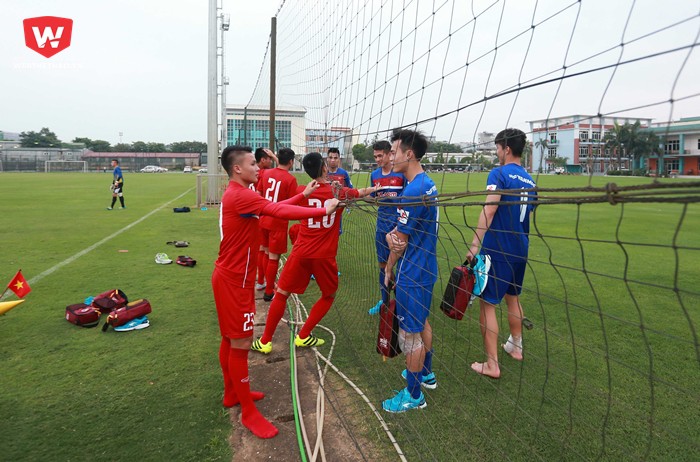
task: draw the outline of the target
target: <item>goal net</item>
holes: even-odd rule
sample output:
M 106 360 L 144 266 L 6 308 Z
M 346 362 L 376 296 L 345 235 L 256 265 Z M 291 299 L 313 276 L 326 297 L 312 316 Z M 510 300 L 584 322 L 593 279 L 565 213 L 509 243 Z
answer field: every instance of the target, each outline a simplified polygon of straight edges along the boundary
M 88 172 L 87 161 L 78 161 L 56 160 L 46 160 L 45 163 L 45 173 L 60 172 Z

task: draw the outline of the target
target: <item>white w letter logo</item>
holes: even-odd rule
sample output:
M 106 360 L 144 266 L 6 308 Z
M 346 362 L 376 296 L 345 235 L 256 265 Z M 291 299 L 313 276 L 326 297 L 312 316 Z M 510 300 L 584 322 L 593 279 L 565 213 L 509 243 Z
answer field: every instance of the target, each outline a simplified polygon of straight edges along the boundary
M 59 44 L 59 40 L 63 33 L 64 27 L 61 26 L 57 28 L 56 34 L 54 36 L 53 30 L 49 27 L 45 27 L 41 34 L 38 27 L 34 26 L 32 29 L 37 44 L 39 48 L 44 48 L 47 40 L 50 42 L 52 48 L 57 48 Z

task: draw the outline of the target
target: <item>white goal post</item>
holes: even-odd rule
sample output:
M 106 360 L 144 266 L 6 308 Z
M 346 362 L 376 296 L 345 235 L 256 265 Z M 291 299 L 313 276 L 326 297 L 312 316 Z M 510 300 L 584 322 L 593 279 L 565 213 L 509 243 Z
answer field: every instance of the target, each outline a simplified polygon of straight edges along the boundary
M 78 161 L 56 160 L 46 160 L 45 163 L 45 173 L 56 172 L 87 172 L 88 168 L 87 161 Z

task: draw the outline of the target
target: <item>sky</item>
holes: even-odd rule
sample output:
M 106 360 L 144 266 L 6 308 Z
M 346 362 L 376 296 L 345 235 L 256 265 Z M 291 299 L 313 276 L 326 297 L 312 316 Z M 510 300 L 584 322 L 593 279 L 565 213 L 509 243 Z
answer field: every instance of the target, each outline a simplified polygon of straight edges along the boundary
M 697 48 L 700 19 L 696 0 L 669 0 L 661 5 L 655 0 L 512 1 L 464 0 L 393 2 L 384 0 L 311 2 L 303 0 L 285 0 L 278 19 L 278 105 L 305 107 L 308 127 L 349 126 L 361 133 L 361 138 L 382 137 L 390 127 L 428 120 L 419 127 L 436 138 L 455 142 L 475 140 L 478 133 L 513 126 L 528 130 L 527 121 L 560 115 L 600 113 L 652 118 L 656 122 L 700 115 L 700 78 L 700 52 Z M 201 0 L 93 1 L 85 0 L 4 1 L 0 18 L 0 41 L 3 45 L 0 63 L 0 130 L 10 132 L 37 131 L 46 126 L 65 142 L 81 136 L 113 143 L 206 141 L 208 2 Z M 278 0 L 223 0 L 223 12 L 230 15 L 231 28 L 225 35 L 228 104 L 268 103 L 268 62 L 263 63 L 272 18 L 281 7 Z M 71 46 L 48 59 L 25 46 L 22 20 L 41 16 L 57 16 L 74 20 Z M 492 97 L 521 85 L 528 89 Z M 262 82 L 253 93 L 262 66 Z M 597 70 L 628 60 L 629 64 Z M 556 79 L 581 72 L 579 77 Z
M 204 0 L 130 0 L 108 1 L 76 0 L 3 0 L 0 16 L 0 41 L 3 45 L 0 63 L 0 130 L 8 132 L 37 131 L 47 126 L 63 141 L 70 141 L 76 137 L 107 140 L 111 143 L 143 141 L 148 142 L 207 141 L 208 2 Z M 231 50 L 229 101 L 250 98 L 268 41 L 270 20 L 280 6 L 277 0 L 237 1 L 224 1 L 225 13 L 230 14 L 231 26 L 225 42 Z M 71 46 L 50 58 L 46 58 L 25 46 L 23 19 L 42 16 L 70 18 L 74 21 Z

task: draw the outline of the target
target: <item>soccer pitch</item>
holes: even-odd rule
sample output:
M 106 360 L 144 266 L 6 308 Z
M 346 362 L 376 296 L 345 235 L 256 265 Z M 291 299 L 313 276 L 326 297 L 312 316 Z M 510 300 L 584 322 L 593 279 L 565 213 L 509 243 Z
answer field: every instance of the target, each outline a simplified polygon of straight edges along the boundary
M 0 174 L 0 204 L 3 274 L 7 282 L 20 267 L 33 288 L 26 302 L 0 318 L 0 348 L 3 358 L 0 401 L 0 452 L 5 460 L 216 460 L 230 458 L 228 413 L 220 405 L 221 381 L 217 356 L 219 337 L 210 280 L 219 240 L 218 208 L 175 215 L 171 208 L 195 203 L 195 176 L 126 174 L 126 210 L 108 211 L 110 174 Z M 476 304 L 460 322 L 449 320 L 438 310 L 439 299 L 451 267 L 462 262 L 480 207 L 442 207 L 439 250 L 441 278 L 436 286 L 431 320 L 435 334 L 435 368 L 441 386 L 428 394 L 428 408 L 418 415 L 385 417 L 410 459 L 500 458 L 521 459 L 698 459 L 698 393 L 697 293 L 700 216 L 698 205 L 651 203 L 637 204 L 564 204 L 540 206 L 533 221 L 530 260 L 523 297 L 524 310 L 536 327 L 525 333 L 525 361 L 520 363 L 501 357 L 503 378 L 495 382 L 473 374 L 467 364 L 483 359 Z M 354 379 L 376 403 L 401 386 L 402 357 L 384 363 L 374 350 L 378 321 L 365 313 L 378 299 L 372 207 L 362 206 L 345 216 L 338 258 L 342 274 L 336 303 L 322 323 L 339 336 L 333 361 Z M 148 298 L 152 303 L 151 327 L 134 335 L 74 327 L 63 319 L 65 306 L 117 286 L 132 299 Z M 445 174 L 435 177 L 441 193 L 484 189 L 486 175 Z M 199 262 L 195 268 L 154 264 L 157 252 L 191 256 Z M 585 187 L 589 178 L 541 176 L 539 187 Z M 594 185 L 642 183 L 649 179 L 593 178 Z M 177 239 L 191 242 L 188 248 L 178 250 L 164 243 Z M 317 295 L 313 287 L 302 298 L 309 308 Z M 352 177 L 356 187 L 367 186 L 366 174 Z M 501 336 L 508 326 L 502 318 Z

